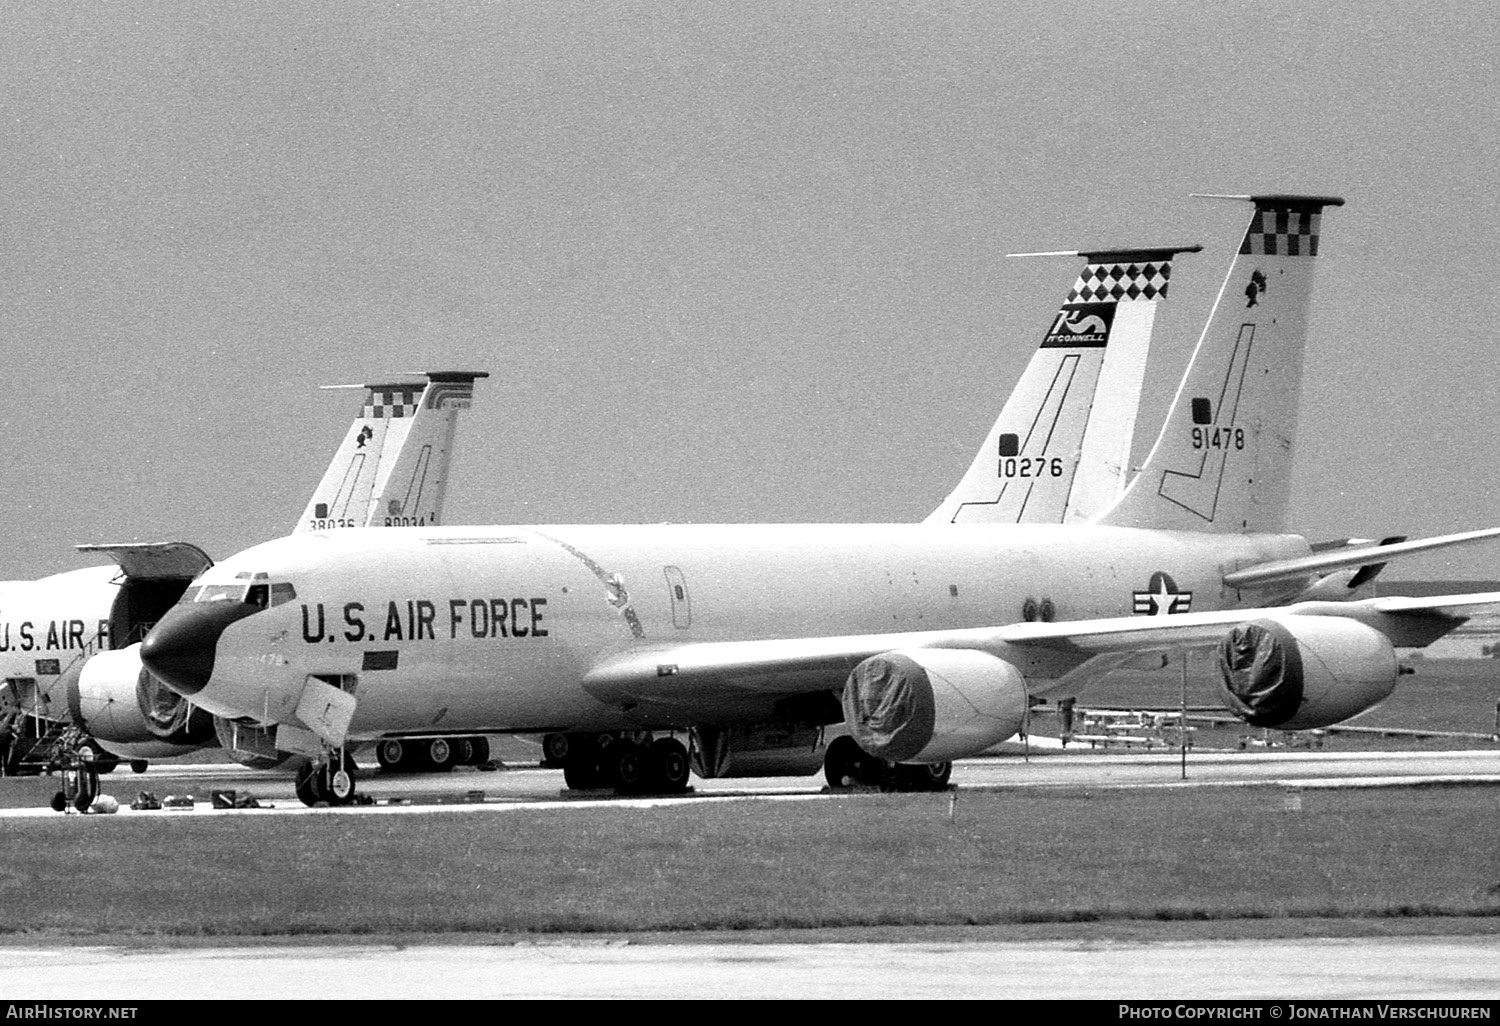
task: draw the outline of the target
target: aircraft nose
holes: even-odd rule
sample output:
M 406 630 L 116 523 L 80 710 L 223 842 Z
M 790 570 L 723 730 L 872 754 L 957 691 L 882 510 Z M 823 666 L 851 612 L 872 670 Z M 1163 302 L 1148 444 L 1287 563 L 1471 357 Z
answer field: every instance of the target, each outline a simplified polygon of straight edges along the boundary
M 148 633 L 141 646 L 140 657 L 146 668 L 175 692 L 187 697 L 195 696 L 206 687 L 212 675 L 217 644 L 224 630 L 230 623 L 259 611 L 257 607 L 235 602 L 186 603 L 172 607 Z

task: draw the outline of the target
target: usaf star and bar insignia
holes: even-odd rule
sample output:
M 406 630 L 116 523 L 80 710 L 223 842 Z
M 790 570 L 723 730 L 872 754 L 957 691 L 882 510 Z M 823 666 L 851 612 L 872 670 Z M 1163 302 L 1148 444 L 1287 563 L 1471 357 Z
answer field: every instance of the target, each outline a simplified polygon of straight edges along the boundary
M 1169 574 L 1157 570 L 1151 577 L 1147 590 L 1133 592 L 1133 613 L 1137 615 L 1162 616 L 1172 614 L 1189 612 L 1193 594 L 1191 590 L 1179 590 L 1175 582 Z

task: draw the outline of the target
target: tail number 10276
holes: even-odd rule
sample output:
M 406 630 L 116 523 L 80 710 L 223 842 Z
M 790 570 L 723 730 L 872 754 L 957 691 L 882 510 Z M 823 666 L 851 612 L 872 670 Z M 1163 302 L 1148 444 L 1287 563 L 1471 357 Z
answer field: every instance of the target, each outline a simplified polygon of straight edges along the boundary
M 1062 477 L 1064 473 L 1064 460 L 1060 457 L 1026 457 L 1008 456 L 999 459 L 998 476 L 1003 479 L 1025 478 Z

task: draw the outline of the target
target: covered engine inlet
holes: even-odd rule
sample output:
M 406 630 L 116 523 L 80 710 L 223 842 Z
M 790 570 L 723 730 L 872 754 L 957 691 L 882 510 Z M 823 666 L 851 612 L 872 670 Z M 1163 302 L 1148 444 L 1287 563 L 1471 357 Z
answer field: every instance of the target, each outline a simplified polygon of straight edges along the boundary
M 1019 732 L 1025 721 L 1028 701 L 1024 677 L 1014 665 L 988 653 L 965 649 L 910 649 L 887 652 L 864 660 L 852 671 L 846 683 L 843 700 L 846 728 L 866 753 L 898 763 L 935 763 L 973 756 Z
M 1218 647 L 1222 699 L 1237 717 L 1254 726 L 1292 730 L 1324 727 L 1363 712 L 1390 695 L 1399 676 L 1399 667 L 1389 638 L 1359 621 L 1341 617 L 1288 614 L 1244 623 L 1232 629 Z
M 200 747 L 215 738 L 214 724 L 208 714 L 162 684 L 141 664 L 139 643 L 123 649 L 100 652 L 89 658 L 76 678 L 68 687 L 68 707 L 74 722 L 111 751 L 132 758 L 171 756 Z

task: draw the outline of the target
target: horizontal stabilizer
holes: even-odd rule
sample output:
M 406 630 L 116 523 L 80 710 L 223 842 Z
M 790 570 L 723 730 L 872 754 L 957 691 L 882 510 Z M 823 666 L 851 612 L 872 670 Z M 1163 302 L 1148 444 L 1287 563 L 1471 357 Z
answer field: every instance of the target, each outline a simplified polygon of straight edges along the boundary
M 1500 527 L 1412 541 L 1336 549 L 1314 553 L 1308 556 L 1259 564 L 1238 569 L 1225 575 L 1223 579 L 1226 586 L 1233 588 L 1251 588 L 1301 580 L 1315 573 L 1325 573 L 1337 569 L 1385 563 L 1396 557 L 1470 543 L 1500 536 Z

